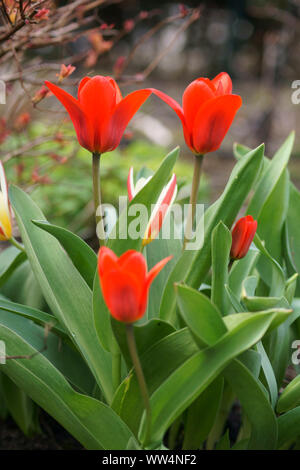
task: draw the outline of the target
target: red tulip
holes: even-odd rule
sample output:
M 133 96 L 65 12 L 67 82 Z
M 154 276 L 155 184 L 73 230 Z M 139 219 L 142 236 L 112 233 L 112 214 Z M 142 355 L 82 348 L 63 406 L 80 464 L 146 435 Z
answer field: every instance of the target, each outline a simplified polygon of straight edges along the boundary
M 253 219 L 252 215 L 248 215 L 239 219 L 236 223 L 232 231 L 232 236 L 231 259 L 240 259 L 244 257 L 247 253 L 255 235 L 257 227 L 257 221 Z
M 172 257 L 172 256 L 166 258 L 157 263 L 147 274 L 147 267 L 145 259 L 141 253 L 134 250 L 129 250 L 118 258 L 113 251 L 106 247 L 101 247 L 99 251 L 98 260 L 98 270 L 103 296 L 106 304 L 112 316 L 119 321 L 127 323 L 132 323 L 139 319 L 144 315 L 147 305 L 149 288 L 152 282 L 161 270 Z
M 143 240 L 143 247 L 155 239 L 160 231 L 163 221 L 167 214 L 169 209 L 173 203 L 176 197 L 177 193 L 176 175 L 173 174 L 169 182 L 163 189 L 156 203 L 147 226 Z M 131 167 L 129 171 L 127 182 L 128 196 L 130 202 L 135 196 L 148 182 L 152 177 L 145 178 L 143 177 L 138 180 L 134 186 L 133 177 L 133 167 Z
M 242 104 L 242 100 L 240 96 L 232 94 L 232 84 L 230 76 L 223 71 L 212 80 L 205 78 L 199 78 L 193 81 L 184 91 L 182 102 L 182 107 L 172 98 L 158 90 L 153 90 L 154 93 L 168 104 L 177 114 L 181 120 L 186 143 L 191 150 L 197 154 L 203 154 L 217 150 L 220 146 L 234 118 L 237 111 Z
M 59 87 L 47 81 L 44 83 L 59 100 L 66 109 L 73 123 L 80 145 L 92 152 L 97 153 L 102 153 L 114 150 L 119 144 L 126 127 L 131 119 L 140 107 L 151 94 L 151 90 L 147 89 L 142 89 L 131 93 L 123 99 L 117 83 L 110 77 L 96 76 L 92 78 L 86 77 L 81 80 L 78 90 L 78 100 Z

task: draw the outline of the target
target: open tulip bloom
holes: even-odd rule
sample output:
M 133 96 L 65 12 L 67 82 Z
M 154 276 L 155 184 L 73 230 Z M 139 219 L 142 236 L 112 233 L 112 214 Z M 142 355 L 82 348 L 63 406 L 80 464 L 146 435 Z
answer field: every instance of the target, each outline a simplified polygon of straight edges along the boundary
M 103 296 L 111 315 L 116 319 L 125 323 L 131 323 L 136 321 L 144 315 L 147 305 L 149 288 L 155 278 L 166 264 L 173 256 L 169 256 L 158 263 L 147 273 L 147 267 L 145 259 L 141 253 L 134 250 L 129 250 L 118 258 L 113 251 L 106 247 L 101 247 L 99 251 L 98 260 L 98 270 Z
M 12 235 L 11 209 L 8 194 L 8 188 L 5 174 L 3 165 L 0 160 L 0 240 L 7 240 L 11 239 Z
M 119 144 L 125 130 L 129 122 L 140 107 L 151 94 L 151 90 L 143 89 L 135 91 L 123 98 L 117 84 L 112 77 L 96 76 L 92 78 L 88 77 L 84 77 L 81 81 L 78 88 L 78 100 L 55 84 L 45 81 L 45 84 L 62 104 L 68 112 L 74 126 L 77 136 L 80 145 L 91 152 L 100 154 L 114 150 Z
M 202 77 L 195 80 L 185 89 L 182 99 L 182 107 L 173 99 L 161 91 L 155 90 L 155 94 L 168 104 L 176 113 L 181 120 L 185 139 L 187 146 L 196 154 L 205 154 L 217 150 L 220 146 L 225 136 L 231 125 L 236 113 L 242 104 L 242 100 L 240 96 L 232 94 L 232 82 L 230 76 L 223 71 L 212 80 Z
M 165 186 L 160 195 L 151 214 L 151 216 L 147 226 L 143 240 L 143 245 L 146 245 L 156 238 L 162 226 L 164 219 L 167 214 L 169 209 L 173 203 L 176 197 L 177 191 L 176 176 L 177 175 L 173 174 L 168 184 Z M 134 185 L 133 167 L 131 167 L 129 171 L 127 182 L 128 196 L 130 202 L 138 192 L 151 180 L 152 176 L 150 176 L 147 178 L 141 177 Z

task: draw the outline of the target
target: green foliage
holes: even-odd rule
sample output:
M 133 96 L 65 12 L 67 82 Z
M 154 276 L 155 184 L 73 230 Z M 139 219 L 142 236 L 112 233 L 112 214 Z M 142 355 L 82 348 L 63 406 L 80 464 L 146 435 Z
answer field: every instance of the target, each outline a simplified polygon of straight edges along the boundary
M 286 366 L 300 370 L 291 360 L 291 342 L 299 333 L 299 286 L 298 275 L 300 260 L 299 230 L 300 194 L 291 182 L 287 167 L 294 139 L 292 133 L 271 160 L 264 156 L 264 146 L 252 150 L 236 144 L 234 151 L 238 161 L 221 196 L 204 214 L 204 242 L 193 250 L 182 250 L 182 242 L 173 233 L 169 240 L 158 238 L 144 249 L 141 238 L 129 238 L 127 222 L 135 219 L 129 211 L 134 203 L 141 203 L 149 209 L 158 197 L 173 171 L 179 172 L 183 178 L 179 183 L 180 193 L 184 177 L 190 176 L 175 149 L 162 159 L 162 149 L 137 142 L 129 144 L 123 151 L 104 156 L 101 162 L 105 202 L 114 202 L 119 194 L 127 194 L 124 183 L 130 165 L 146 174 L 144 167 L 156 168 L 153 176 L 118 219 L 116 227 L 125 230 L 126 237 L 109 237 L 107 244 L 118 256 L 130 249 L 143 251 L 149 270 L 161 259 L 172 254 L 173 258 L 152 284 L 146 315 L 133 326 L 137 349 L 149 394 L 152 413 L 149 448 L 165 450 L 168 443 L 186 449 L 274 449 L 298 446 L 300 416 L 299 409 L 300 376 L 285 385 Z M 81 213 L 80 228 L 92 214 L 92 209 L 82 216 L 91 198 L 90 163 L 88 154 L 80 149 L 72 159 L 73 171 L 66 165 L 56 166 L 53 172 L 55 185 L 34 188 L 30 196 L 14 185 L 10 190 L 10 197 L 26 255 L 11 247 L 1 253 L 0 340 L 5 341 L 8 355 L 13 357 L 0 367 L 0 416 L 12 415 L 23 431 L 29 435 L 38 431 L 36 404 L 46 410 L 88 449 L 142 449 L 146 428 L 146 415 L 137 377 L 128 348 L 124 324 L 112 319 L 104 301 L 98 278 L 96 253 L 73 232 L 74 227 L 65 228 L 68 214 Z M 258 232 L 250 249 L 243 259 L 230 262 L 231 237 L 230 228 L 247 200 L 247 213 L 258 219 Z M 240 432 L 235 442 L 230 442 L 226 422 L 235 399 L 242 408 Z M 54 204 L 47 209 L 48 222 L 39 206 L 45 207 L 47 198 Z M 47 153 L 57 147 L 47 143 L 40 150 Z M 73 144 L 67 143 L 66 152 L 72 152 Z M 79 198 L 69 203 L 77 190 Z M 61 213 L 55 210 L 62 199 Z M 179 202 L 186 201 L 183 190 Z M 72 178 L 75 183 L 70 193 Z

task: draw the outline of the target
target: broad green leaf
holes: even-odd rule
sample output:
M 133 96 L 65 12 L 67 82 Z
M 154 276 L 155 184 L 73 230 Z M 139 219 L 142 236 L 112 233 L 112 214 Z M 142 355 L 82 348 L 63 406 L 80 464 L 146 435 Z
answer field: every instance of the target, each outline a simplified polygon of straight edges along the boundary
M 215 305 L 205 296 L 200 292 L 187 286 L 178 284 L 176 287 L 177 297 L 181 316 L 186 324 L 190 329 L 200 347 L 209 344 L 214 344 L 227 330 L 225 326 L 220 313 Z
M 272 407 L 275 408 L 278 396 L 278 389 L 275 375 L 270 361 L 267 355 L 263 345 L 262 342 L 259 342 L 256 347 L 261 357 L 261 362 L 262 368 L 267 386 L 268 386 Z
M 148 268 L 149 270 L 158 262 L 168 256 L 172 255 L 173 257 L 155 279 L 151 286 L 149 294 L 149 301 L 147 314 L 149 319 L 159 317 L 159 312 L 162 295 L 169 275 L 180 256 L 182 252 L 182 245 L 180 240 L 173 237 L 167 240 L 158 238 L 146 246 L 146 252 Z
M 230 445 L 229 430 L 227 429 L 225 433 L 221 438 L 219 442 L 218 442 L 216 446 L 216 450 L 230 450 Z
M 230 258 L 230 253 L 232 241 L 231 233 L 225 225 L 221 222 L 215 227 L 212 233 L 212 283 L 211 300 L 218 308 L 223 315 L 226 314 L 227 309 L 226 308 L 227 301 L 225 286 L 228 282 L 228 266 Z
M 300 405 L 300 375 L 298 375 L 288 384 L 280 396 L 278 401 L 277 408 L 278 413 L 280 413 L 288 411 L 293 408 Z
M 49 309 L 46 303 L 40 287 L 33 273 L 28 259 L 20 265 L 16 269 L 1 288 L 1 292 L 6 298 L 18 303 L 27 305 L 40 310 Z
M 37 419 L 37 411 L 36 406 L 25 392 L 20 388 L 7 376 L 3 374 L 2 384 L 5 402 L 9 412 L 12 417 L 22 431 L 25 435 L 30 437 L 39 432 L 40 431 Z
M 254 242 L 261 254 L 270 265 L 271 269 L 271 277 L 269 271 L 267 271 L 267 276 L 264 280 L 270 287 L 270 296 L 275 296 L 277 297 L 283 295 L 285 288 L 285 279 L 283 271 L 281 267 L 277 261 L 273 258 L 265 247 L 263 243 L 260 239 L 257 232 L 254 237 Z M 264 271 L 259 271 L 262 276 L 264 275 Z
M 278 419 L 278 449 L 280 449 L 285 443 L 290 442 L 295 442 L 300 435 L 300 406 L 295 408 L 282 415 Z
M 9 356 L 29 355 L 37 354 L 30 359 L 7 360 L 6 364 L 1 366 L 3 371 L 7 375 L 39 405 L 51 415 L 88 449 L 126 449 L 129 441 L 133 436 L 123 421 L 116 415 L 112 409 L 95 399 L 74 391 L 63 376 L 42 353 L 36 354 L 42 347 L 43 343 L 40 338 L 33 334 L 25 337 L 20 328 L 16 331 L 3 323 L 1 315 L 0 320 L 0 337 L 6 344 L 6 351 Z M 26 320 L 15 316 L 19 323 Z
M 228 285 L 225 285 L 225 289 L 229 300 L 231 305 L 232 306 L 234 311 L 238 313 L 241 312 L 243 312 L 245 309 L 243 305 L 241 303 L 239 299 L 236 295 L 231 289 Z
M 223 391 L 223 384 L 224 382 L 223 377 L 220 376 L 209 385 L 191 405 L 188 410 L 185 424 L 183 448 L 187 450 L 199 449 L 206 439 L 215 421 L 219 409 Z
M 11 246 L 1 252 L 0 257 L 0 286 L 2 286 L 7 280 L 19 265 L 21 265 L 26 259 L 26 254 L 15 247 Z
M 96 385 L 95 380 L 91 372 L 86 363 L 76 349 L 71 345 L 69 340 L 64 337 L 58 336 L 50 331 L 40 327 L 40 326 L 21 316 L 11 314 L 7 311 L 0 309 L 1 324 L 11 329 L 17 334 L 27 339 L 31 339 L 40 342 L 40 349 L 45 357 L 52 363 L 77 390 L 83 393 L 92 395 Z
M 249 312 L 266 310 L 269 309 L 277 307 L 281 307 L 286 308 L 289 306 L 285 298 L 283 297 L 251 297 L 243 296 L 241 300 L 244 305 Z
M 276 416 L 260 383 L 240 361 L 236 360 L 231 363 L 224 371 L 225 378 L 236 393 L 246 414 L 251 424 L 251 434 L 247 449 L 254 450 L 271 450 L 276 447 L 277 437 L 277 427 Z
M 296 273 L 290 277 L 286 282 L 285 291 L 285 295 L 284 295 L 287 300 L 288 303 L 291 304 L 295 295 L 296 288 L 299 275 L 300 274 Z
M 153 394 L 150 399 L 152 411 L 152 437 L 153 441 L 160 440 L 166 430 L 171 424 L 200 394 L 216 377 L 228 364 L 230 361 L 255 344 L 261 339 L 271 324 L 276 318 L 277 314 L 273 312 L 253 314 L 233 329 L 221 337 L 213 346 L 200 351 L 192 356 L 173 372 Z M 142 436 L 145 431 L 145 420 L 143 420 Z
M 300 226 L 299 222 L 300 204 L 300 192 L 291 183 L 290 188 L 290 196 L 289 205 L 286 222 L 286 237 L 285 241 L 286 245 L 286 259 L 290 264 L 293 271 L 300 273 Z
M 231 291 L 239 298 L 241 294 L 243 280 L 248 276 L 249 276 L 256 264 L 259 254 L 258 250 L 250 248 L 246 256 L 240 260 L 236 260 L 233 264 L 230 271 L 229 276 L 229 286 Z
M 31 307 L 0 298 L 0 309 L 14 314 L 19 315 L 32 320 L 43 326 L 47 325 L 51 326 L 51 330 L 56 332 L 62 335 L 67 335 L 66 330 L 61 326 L 56 318 L 52 315 Z
M 270 323 L 268 327 L 268 331 L 270 331 L 277 328 L 288 319 L 292 312 L 292 310 L 290 309 L 275 308 L 259 312 L 250 312 L 238 313 L 229 315 L 224 318 L 224 322 L 229 330 L 231 330 L 244 322 L 248 317 L 249 319 L 254 316 L 258 313 L 264 315 L 270 315 L 274 314 L 273 320 Z
M 259 183 L 247 209 L 246 213 L 252 215 L 254 219 L 258 219 L 266 202 L 271 195 L 278 181 L 285 170 L 290 157 L 295 137 L 294 132 L 292 132 L 280 148 L 275 154 L 268 166 L 268 171 L 265 172 Z
M 139 356 L 146 352 L 152 346 L 163 338 L 169 335 L 175 331 L 173 326 L 168 323 L 158 319 L 153 319 L 142 325 L 134 325 L 134 332 L 136 344 Z M 122 323 L 112 319 L 112 325 L 114 333 L 123 356 L 129 368 L 133 367 L 130 354 L 128 348 L 125 327 Z
M 97 257 L 93 250 L 79 237 L 68 230 L 64 228 L 51 224 L 47 221 L 43 220 L 41 221 L 33 220 L 34 224 L 52 235 L 59 241 L 68 254 L 73 263 L 91 289 L 93 288 L 93 282 L 97 265 Z
M 151 394 L 186 360 L 198 351 L 198 349 L 188 329 L 186 328 L 175 332 L 164 338 L 149 349 L 140 357 L 142 367 L 150 395 Z M 136 436 L 140 426 L 140 422 L 144 409 L 137 380 L 133 370 L 122 383 L 116 393 L 113 400 L 112 407 L 127 424 Z
M 32 219 L 44 220 L 43 215 L 39 209 L 27 195 L 17 187 L 10 187 L 10 198 L 30 263 L 36 278 L 40 285 L 46 300 L 53 313 L 65 328 L 88 364 L 107 400 L 111 400 L 113 391 L 111 373 L 111 359 L 108 353 L 102 349 L 97 336 L 93 321 L 92 302 L 92 292 L 77 270 L 68 256 L 57 240 L 52 236 L 34 225 Z
M 263 156 L 264 147 L 263 145 L 245 155 L 245 158 L 238 162 L 234 168 L 222 196 L 204 213 L 204 226 L 205 230 L 203 244 L 202 248 L 198 250 L 186 250 L 176 264 L 168 279 L 162 300 L 160 310 L 160 317 L 172 322 L 176 322 L 175 313 L 175 301 L 173 287 L 175 282 L 182 281 L 193 287 L 198 288 L 203 281 L 210 267 L 211 261 L 211 235 L 214 228 L 221 220 L 227 227 L 231 226 L 251 188 L 253 183 L 260 168 Z M 203 226 L 200 220 L 199 226 Z

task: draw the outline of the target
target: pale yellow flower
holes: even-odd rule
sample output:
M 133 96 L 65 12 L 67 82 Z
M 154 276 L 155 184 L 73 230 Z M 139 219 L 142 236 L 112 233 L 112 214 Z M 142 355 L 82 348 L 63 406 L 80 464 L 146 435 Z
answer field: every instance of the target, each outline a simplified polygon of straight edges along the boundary
M 8 188 L 6 179 L 4 169 L 2 162 L 0 162 L 0 240 L 9 240 L 12 236 L 12 231 L 11 212 L 9 200 L 8 195 Z

